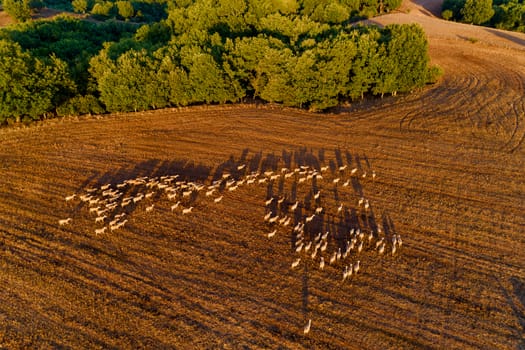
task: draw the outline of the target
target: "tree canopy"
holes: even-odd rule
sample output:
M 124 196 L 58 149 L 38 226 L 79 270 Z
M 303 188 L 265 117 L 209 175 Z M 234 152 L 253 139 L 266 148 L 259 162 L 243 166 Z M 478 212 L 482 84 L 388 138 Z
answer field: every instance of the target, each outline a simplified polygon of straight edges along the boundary
M 141 110 L 194 104 L 235 102 L 247 97 L 320 111 L 336 106 L 343 101 L 362 99 L 366 94 L 377 95 L 404 93 L 420 88 L 434 79 L 436 70 L 429 67 L 428 48 L 423 30 L 417 25 L 393 25 L 386 28 L 355 26 L 349 21 L 368 11 L 375 13 L 389 11 L 401 1 L 350 0 L 330 1 L 292 0 L 285 1 L 269 0 L 204 0 L 161 3 L 165 10 L 165 18 L 140 25 L 133 24 L 133 18 L 141 14 L 141 4 L 136 2 L 75 0 L 72 6 L 77 11 L 92 11 L 99 4 L 99 15 L 109 14 L 127 20 L 96 23 L 61 16 L 52 20 L 29 22 L 1 29 L 0 98 L 0 123 L 10 119 L 34 119 L 42 116 Z

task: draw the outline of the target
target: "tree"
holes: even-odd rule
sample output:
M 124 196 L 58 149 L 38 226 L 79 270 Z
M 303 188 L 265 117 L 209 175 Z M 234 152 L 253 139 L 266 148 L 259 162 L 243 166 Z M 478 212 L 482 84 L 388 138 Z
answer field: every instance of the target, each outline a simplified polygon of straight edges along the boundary
M 118 14 L 123 18 L 126 20 L 134 16 L 134 8 L 131 2 L 129 1 L 117 1 L 116 4 L 118 10 Z
M 462 16 L 462 22 L 478 25 L 489 21 L 494 14 L 494 10 L 492 6 L 492 0 L 466 0 L 464 5 L 460 12 Z
M 23 51 L 18 44 L 0 40 L 0 123 L 10 118 L 19 120 L 23 117 L 35 119 L 51 111 L 75 93 L 75 85 L 69 77 L 66 63 L 53 56 L 46 60 L 38 59 Z
M 71 4 L 73 4 L 72 5 L 74 12 L 85 14 L 87 12 L 90 5 L 89 1 L 87 0 L 73 0 Z
M 19 22 L 25 22 L 31 18 L 31 5 L 30 7 L 31 0 L 3 0 L 3 9 L 12 17 Z

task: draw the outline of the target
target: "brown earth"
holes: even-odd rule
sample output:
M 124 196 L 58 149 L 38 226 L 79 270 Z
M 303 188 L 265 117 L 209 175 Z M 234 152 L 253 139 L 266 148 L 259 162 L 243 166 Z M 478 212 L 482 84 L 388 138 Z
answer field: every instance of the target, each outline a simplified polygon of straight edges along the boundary
M 336 114 L 313 114 L 301 111 L 257 106 L 221 106 L 45 121 L 32 127 L 0 130 L 0 348 L 169 348 L 398 349 L 421 348 L 450 349 L 525 349 L 525 146 L 525 37 L 519 34 L 450 23 L 428 16 L 413 7 L 408 13 L 399 12 L 374 20 L 378 23 L 417 21 L 428 33 L 432 60 L 446 71 L 441 82 L 423 91 L 407 96 L 357 103 Z M 203 194 L 182 201 L 182 206 L 195 206 L 192 213 L 184 216 L 159 189 L 153 197 L 126 208 L 128 223 L 119 230 L 95 236 L 95 218 L 78 198 L 66 203 L 65 195 L 86 193 L 86 189 L 144 176 L 179 174 L 185 179 L 208 184 L 226 171 L 240 178 L 239 164 L 247 164 L 243 172 L 309 165 L 314 167 L 329 166 L 323 180 L 294 185 L 294 178 L 269 184 L 242 185 L 235 191 L 222 190 L 223 200 L 217 204 Z M 280 228 L 274 237 L 266 238 L 273 227 L 263 221 L 266 198 L 286 196 L 285 205 L 299 199 L 301 206 L 294 219 L 301 220 L 315 209 L 312 194 L 320 188 L 323 212 L 308 227 L 331 232 L 325 259 L 343 245 L 349 228 L 375 229 L 375 239 L 361 254 L 321 269 L 304 252 L 298 269 L 289 268 L 298 255 L 292 248 L 292 228 Z M 393 257 L 389 250 L 382 257 L 373 249 L 375 240 L 399 233 L 404 243 Z M 341 282 L 344 265 L 361 260 L 361 271 L 349 280 Z M 368 213 L 356 204 L 361 195 L 371 201 Z M 356 167 L 368 177 L 350 178 L 350 170 Z M 303 335 L 303 325 L 312 318 L 310 334 Z M 58 219 L 73 218 L 70 225 L 58 226 Z M 342 201 L 346 206 L 344 217 L 336 208 Z M 146 190 L 142 187 L 128 190 L 128 194 Z M 436 2 L 419 2 L 418 9 Z M 337 187 L 331 180 L 342 177 Z M 342 186 L 349 177 L 352 185 Z M 151 213 L 144 209 L 154 203 Z

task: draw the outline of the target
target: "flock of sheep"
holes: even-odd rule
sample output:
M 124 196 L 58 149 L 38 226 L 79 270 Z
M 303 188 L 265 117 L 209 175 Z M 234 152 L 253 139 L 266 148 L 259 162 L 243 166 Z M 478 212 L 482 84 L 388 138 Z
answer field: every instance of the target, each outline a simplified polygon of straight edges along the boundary
M 273 170 L 249 172 L 245 164 L 237 164 L 228 172 L 224 172 L 220 177 L 207 185 L 182 179 L 179 174 L 154 177 L 142 176 L 115 184 L 107 184 L 87 189 L 84 194 L 73 194 L 64 198 L 68 202 L 77 199 L 84 203 L 89 215 L 92 215 L 96 227 L 93 232 L 98 235 L 118 230 L 126 225 L 129 216 L 134 210 L 143 207 L 146 213 L 153 211 L 158 201 L 164 197 L 169 201 L 169 210 L 185 215 L 191 214 L 198 198 L 203 198 L 215 203 L 221 202 L 225 196 L 241 187 L 256 186 L 262 185 L 267 187 L 268 196 L 264 200 L 265 213 L 263 219 L 268 228 L 267 238 L 271 239 L 279 234 L 287 234 L 290 239 L 292 258 L 291 269 L 295 269 L 309 261 L 323 271 L 328 264 L 339 270 L 342 282 L 356 276 L 362 267 L 359 257 L 364 250 L 383 255 L 387 248 L 393 256 L 402 245 L 401 236 L 393 233 L 387 234 L 379 224 L 369 225 L 361 225 L 370 217 L 372 210 L 370 200 L 355 191 L 352 200 L 336 202 L 341 199 L 337 194 L 344 188 L 355 184 L 364 179 L 377 180 L 375 171 L 366 172 L 359 168 L 348 169 L 347 165 L 331 168 L 327 166 L 316 168 L 304 165 L 291 169 L 285 167 Z M 71 224 L 72 218 L 58 220 L 60 226 Z M 311 329 L 311 318 L 303 329 L 306 335 Z M 273 194 L 273 185 L 279 183 L 279 194 Z M 354 221 L 346 220 L 352 210 L 354 214 Z M 285 184 L 291 184 L 289 193 L 283 190 Z M 299 196 L 305 194 L 304 199 Z

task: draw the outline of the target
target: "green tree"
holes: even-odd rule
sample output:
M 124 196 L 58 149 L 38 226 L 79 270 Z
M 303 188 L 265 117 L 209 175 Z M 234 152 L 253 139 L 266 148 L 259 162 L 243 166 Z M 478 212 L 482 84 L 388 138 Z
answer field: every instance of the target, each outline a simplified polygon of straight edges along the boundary
M 489 21 L 494 14 L 494 10 L 492 6 L 492 0 L 466 0 L 464 5 L 460 12 L 462 16 L 462 22 L 478 25 Z
M 23 117 L 28 117 L 32 119 L 36 119 L 54 110 L 59 105 L 75 92 L 75 86 L 68 74 L 67 64 L 53 56 L 46 60 L 38 59 L 23 51 L 18 44 L 0 40 L 0 123 L 10 118 L 19 120 Z
M 73 0 L 72 3 L 71 2 L 74 12 L 79 13 L 85 14 L 88 11 L 90 4 L 89 0 Z
M 116 4 L 118 10 L 118 14 L 123 18 L 126 20 L 134 16 L 134 8 L 131 2 L 129 1 L 118 1 L 114 4 Z
M 25 22 L 31 18 L 31 0 L 3 0 L 2 5 L 3 3 L 3 9 L 12 17 L 19 22 Z

